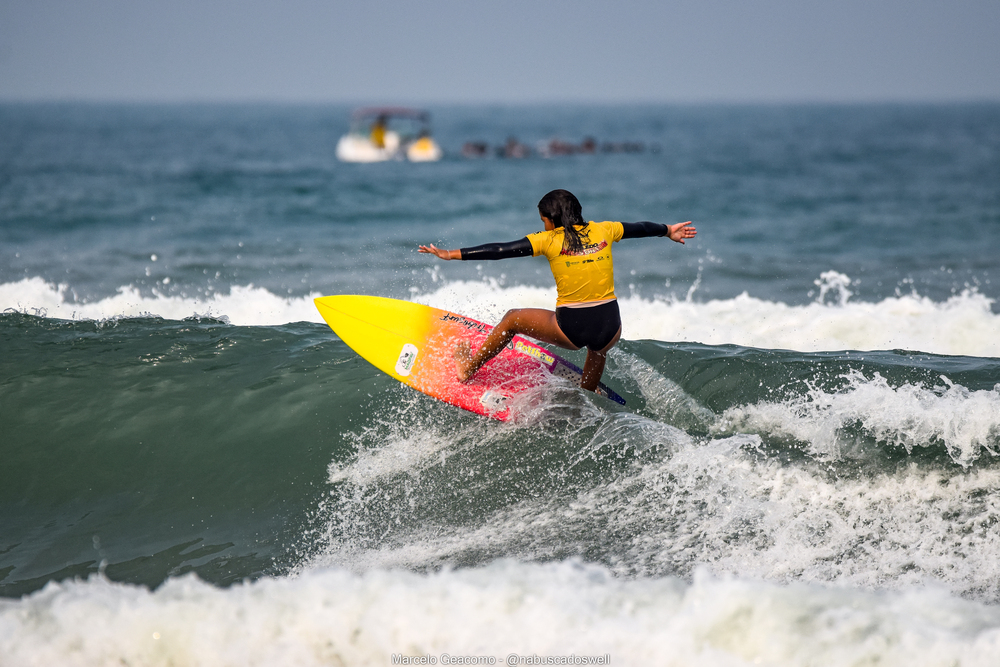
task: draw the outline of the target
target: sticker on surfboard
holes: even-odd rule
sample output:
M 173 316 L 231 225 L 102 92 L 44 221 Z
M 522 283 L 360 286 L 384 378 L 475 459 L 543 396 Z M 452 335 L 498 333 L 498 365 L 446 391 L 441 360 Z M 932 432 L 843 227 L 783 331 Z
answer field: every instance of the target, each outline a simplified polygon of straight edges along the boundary
M 492 390 L 488 390 L 484 392 L 479 401 L 488 411 L 493 412 L 497 411 L 503 408 L 509 397 L 499 392 Z
M 409 376 L 419 352 L 417 347 L 410 343 L 403 344 L 403 346 L 396 363 L 395 368 L 396 373 L 404 377 Z

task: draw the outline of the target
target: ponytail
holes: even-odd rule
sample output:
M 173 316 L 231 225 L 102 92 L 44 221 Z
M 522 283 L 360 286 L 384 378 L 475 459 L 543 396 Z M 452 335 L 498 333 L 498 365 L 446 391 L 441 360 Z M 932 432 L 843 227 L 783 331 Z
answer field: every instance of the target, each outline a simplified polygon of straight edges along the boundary
M 538 202 L 538 209 L 541 215 L 552 221 L 555 228 L 564 228 L 564 246 L 563 251 L 567 254 L 582 254 L 583 248 L 582 229 L 587 224 L 582 215 L 582 207 L 579 201 L 573 194 L 566 190 L 558 189 L 548 193 Z

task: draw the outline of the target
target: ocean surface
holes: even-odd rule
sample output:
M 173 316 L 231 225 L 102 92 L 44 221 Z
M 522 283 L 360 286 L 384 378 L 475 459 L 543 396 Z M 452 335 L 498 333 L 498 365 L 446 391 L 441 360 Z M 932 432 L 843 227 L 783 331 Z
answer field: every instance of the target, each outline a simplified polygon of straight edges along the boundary
M 581 664 L 644 665 L 997 665 L 1000 647 L 1000 112 L 998 104 L 940 105 L 431 107 L 444 159 L 436 163 L 343 164 L 333 156 L 351 109 L 331 106 L 0 104 L 0 665 L 213 665 Z M 695 223 L 699 234 L 685 245 L 645 238 L 615 245 L 616 281 L 625 331 L 603 378 L 628 402 L 623 407 L 556 380 L 521 405 L 510 424 L 479 418 L 405 388 L 361 359 L 323 323 L 311 300 L 318 295 L 360 293 L 414 300 L 494 323 L 512 306 L 553 307 L 554 283 L 544 259 L 446 263 L 416 252 L 419 243 L 456 247 L 516 239 L 541 228 L 536 201 L 554 187 L 576 192 L 588 219 Z M 525 159 L 500 158 L 495 149 L 513 136 L 531 151 Z M 552 154 L 550 140 L 576 145 L 594 137 L 594 153 Z M 487 143 L 485 158 L 462 157 L 465 142 Z

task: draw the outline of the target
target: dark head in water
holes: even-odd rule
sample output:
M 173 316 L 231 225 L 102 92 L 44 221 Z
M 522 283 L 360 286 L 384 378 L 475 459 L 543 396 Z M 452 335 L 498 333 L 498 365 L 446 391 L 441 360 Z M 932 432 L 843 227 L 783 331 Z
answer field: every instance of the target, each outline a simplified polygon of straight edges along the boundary
M 538 208 L 540 215 L 550 220 L 555 228 L 563 228 L 565 232 L 565 249 L 572 253 L 582 252 L 583 245 L 578 227 L 584 227 L 586 223 L 582 216 L 582 207 L 578 199 L 569 191 L 562 189 L 558 189 L 549 192 L 539 201 Z

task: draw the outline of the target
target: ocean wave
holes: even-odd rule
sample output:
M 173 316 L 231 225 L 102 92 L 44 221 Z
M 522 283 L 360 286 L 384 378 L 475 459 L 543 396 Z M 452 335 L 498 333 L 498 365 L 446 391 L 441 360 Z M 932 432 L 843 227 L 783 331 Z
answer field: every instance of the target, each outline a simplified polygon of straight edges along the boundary
M 318 569 L 294 578 L 265 579 L 220 590 L 191 576 L 170 580 L 155 590 L 110 582 L 96 575 L 85 581 L 58 582 L 19 600 L 0 600 L 0 653 L 9 664 L 126 664 L 190 666 L 209 665 L 388 665 L 423 659 L 425 664 L 464 664 L 457 659 L 477 659 L 479 664 L 583 664 L 573 660 L 587 655 L 613 665 L 830 665 L 993 664 L 1000 649 L 1000 612 L 995 608 L 955 597 L 935 588 L 892 593 L 873 593 L 803 584 L 785 586 L 698 573 L 690 584 L 671 577 L 628 581 L 615 578 L 605 568 L 568 561 L 540 565 L 501 561 L 483 567 L 423 574 L 383 569 L 357 574 L 340 569 Z
M 94 301 L 80 301 L 75 298 L 70 287 L 64 284 L 55 285 L 35 276 L 11 283 L 0 284 L 0 312 L 13 311 L 50 318 L 70 320 L 103 320 L 155 316 L 170 320 L 183 320 L 194 316 L 221 320 L 235 325 L 256 326 L 270 326 L 298 322 L 323 322 L 312 301 L 319 293 L 297 298 L 280 297 L 263 288 L 252 285 L 233 285 L 227 293 L 214 293 L 192 297 L 154 291 L 147 294 L 132 286 L 119 287 L 115 295 Z
M 711 345 L 731 344 L 768 349 L 785 349 L 806 352 L 848 350 L 912 350 L 936 354 L 1000 357 L 1000 315 L 991 311 L 993 300 L 971 287 L 940 303 L 916 294 L 900 295 L 874 302 L 849 302 L 849 293 L 840 292 L 841 298 L 827 304 L 822 290 L 818 301 L 799 306 L 757 298 L 745 293 L 730 299 L 717 299 L 701 303 L 688 299 L 659 300 L 636 297 L 620 298 L 625 340 L 690 341 Z M 301 321 L 323 323 L 312 302 L 320 293 L 284 298 L 256 285 L 233 285 L 228 292 L 186 297 L 164 291 L 146 294 L 131 286 L 123 286 L 112 296 L 90 302 L 77 301 L 67 285 L 54 285 L 36 277 L 0 285 L 0 311 L 11 310 L 61 319 L 103 319 L 152 315 L 178 320 L 200 315 L 221 318 L 235 325 L 269 326 Z M 462 313 L 490 323 L 498 321 L 506 310 L 518 307 L 551 308 L 555 300 L 555 288 L 499 285 L 496 281 L 450 281 L 431 292 L 410 294 L 413 301 Z
M 700 565 L 721 576 L 736 573 L 775 583 L 822 582 L 869 590 L 901 590 L 934 582 L 956 593 L 995 604 L 998 567 L 992 556 L 1000 546 L 996 530 L 1000 468 L 982 467 L 957 472 L 932 465 L 846 466 L 839 472 L 815 458 L 793 462 L 769 453 L 758 435 L 742 434 L 719 438 L 695 438 L 660 422 L 620 413 L 574 437 L 557 434 L 521 442 L 538 427 L 531 425 L 479 440 L 476 434 L 443 427 L 424 431 L 441 449 L 406 468 L 386 460 L 411 446 L 386 423 L 382 438 L 370 438 L 372 451 L 338 464 L 329 507 L 317 521 L 325 525 L 308 566 L 343 566 L 359 572 L 389 568 L 434 569 L 459 563 L 481 564 L 499 556 L 539 562 L 586 555 L 623 577 L 690 576 Z M 380 461 L 381 476 L 371 475 L 372 459 Z
M 627 341 L 609 358 L 609 380 L 629 401 L 625 408 L 558 380 L 513 423 L 497 424 L 428 398 L 375 371 L 319 323 L 266 328 L 137 318 L 102 325 L 6 314 L 3 396 L 8 437 L 2 441 L 10 480 L 4 491 L 35 504 L 31 521 L 8 532 L 7 591 L 35 590 L 37 577 L 62 578 L 65 561 L 93 570 L 107 557 L 106 575 L 121 578 L 155 551 L 145 528 L 158 524 L 158 543 L 232 545 L 213 565 L 179 552 L 148 566 L 135 582 L 153 585 L 194 565 L 226 582 L 266 574 L 259 560 L 273 561 L 281 573 L 337 565 L 361 573 L 402 567 L 420 571 L 487 564 L 501 557 L 533 562 L 585 558 L 625 578 L 691 576 L 698 566 L 786 585 L 799 580 L 897 592 L 933 581 L 956 594 L 996 603 L 1000 471 L 993 454 L 1000 407 L 994 362 L 890 353 L 812 354 Z M 35 549 L 51 553 L 50 539 L 73 554 L 41 569 Z M 85 510 L 61 504 L 70 496 L 88 497 L 87 521 L 77 520 Z M 122 489 L 130 489 L 143 503 L 121 502 Z M 67 462 L 61 475 L 51 475 L 51 461 Z M 115 526 L 123 536 L 113 542 L 103 526 Z M 56 527 L 37 535 L 30 526 L 52 523 Z M 90 540 L 103 536 L 100 554 Z
M 630 340 L 688 341 L 711 345 L 733 344 L 768 349 L 785 349 L 806 352 L 848 350 L 913 350 L 937 354 L 1000 357 L 1000 316 L 991 311 L 993 301 L 971 287 L 941 303 L 915 294 L 895 296 L 878 302 L 851 302 L 844 297 L 831 304 L 821 299 L 805 305 L 793 305 L 756 298 L 745 293 L 733 298 L 698 303 L 690 299 L 656 300 L 633 297 L 619 298 L 623 324 L 623 338 Z M 509 308 L 525 307 L 551 308 L 556 296 L 554 288 L 501 287 L 485 282 L 453 282 L 414 299 L 439 308 L 459 311 L 494 322 Z
M 715 432 L 752 432 L 776 438 L 789 438 L 805 443 L 812 454 L 831 459 L 860 457 L 858 433 L 882 446 L 904 450 L 909 454 L 916 448 L 943 447 L 956 464 L 968 466 L 985 454 L 995 457 L 1000 453 L 1000 383 L 991 390 L 971 391 L 942 375 L 937 386 L 907 383 L 892 386 L 879 372 L 868 378 L 859 371 L 850 371 L 844 377 L 847 385 L 835 391 L 812 387 L 802 394 L 777 401 L 768 401 L 728 408 L 713 426 Z

